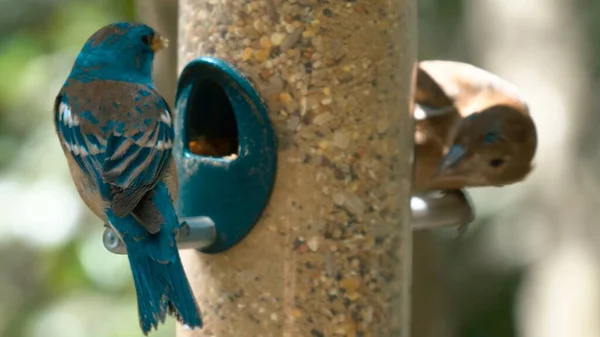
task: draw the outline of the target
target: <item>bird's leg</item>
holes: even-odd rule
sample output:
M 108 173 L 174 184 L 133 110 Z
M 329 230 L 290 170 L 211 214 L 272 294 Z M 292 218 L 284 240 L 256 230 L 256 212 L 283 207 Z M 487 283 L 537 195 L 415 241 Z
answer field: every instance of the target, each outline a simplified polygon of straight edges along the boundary
M 190 232 L 190 227 L 188 223 L 184 221 L 180 224 L 180 225 L 178 229 L 177 228 L 176 239 L 177 239 L 179 235 L 188 236 L 189 236 Z

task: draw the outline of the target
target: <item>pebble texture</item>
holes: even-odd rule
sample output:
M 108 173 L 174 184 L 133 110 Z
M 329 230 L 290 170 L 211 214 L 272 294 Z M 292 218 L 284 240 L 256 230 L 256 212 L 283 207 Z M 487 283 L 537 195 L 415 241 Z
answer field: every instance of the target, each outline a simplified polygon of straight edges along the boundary
M 272 198 L 260 222 L 240 244 L 225 253 L 210 255 L 182 250 L 185 267 L 204 315 L 205 329 L 192 332 L 178 326 L 178 336 L 255 337 L 323 337 L 327 336 L 368 337 L 406 336 L 408 331 L 409 280 L 411 241 L 409 199 L 412 166 L 413 128 L 409 111 L 410 86 L 415 62 L 416 6 L 412 0 L 180 0 L 179 70 L 195 57 L 208 55 L 224 59 L 239 69 L 251 80 L 266 102 L 278 141 L 278 174 Z

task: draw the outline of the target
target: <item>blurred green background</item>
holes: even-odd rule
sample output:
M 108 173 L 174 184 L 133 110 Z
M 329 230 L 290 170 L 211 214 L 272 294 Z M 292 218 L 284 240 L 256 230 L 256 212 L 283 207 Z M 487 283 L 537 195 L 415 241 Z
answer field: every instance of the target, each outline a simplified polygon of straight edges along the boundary
M 453 231 L 420 232 L 415 235 L 413 314 L 414 337 L 600 337 L 600 280 L 599 255 L 600 137 L 596 130 L 599 118 L 600 0 L 419 0 L 419 59 L 464 60 L 499 74 L 520 87 L 529 100 L 541 140 L 534 173 L 526 182 L 501 189 L 479 189 L 471 191 L 477 207 L 477 220 L 463 238 L 456 239 Z M 102 337 L 140 336 L 136 304 L 127 259 L 107 253 L 101 244 L 102 225 L 82 205 L 70 179 L 64 158 L 52 129 L 51 105 L 80 47 L 90 34 L 108 22 L 138 18 L 170 29 L 173 41 L 176 1 L 142 0 L 137 5 L 131 0 L 0 0 L 0 257 L 0 337 Z M 167 97 L 172 95 L 173 77 L 161 75 L 159 85 Z M 173 319 L 152 336 L 174 336 Z M 172 54 L 159 72 L 175 74 Z M 172 11 L 155 11 L 139 15 L 158 2 Z

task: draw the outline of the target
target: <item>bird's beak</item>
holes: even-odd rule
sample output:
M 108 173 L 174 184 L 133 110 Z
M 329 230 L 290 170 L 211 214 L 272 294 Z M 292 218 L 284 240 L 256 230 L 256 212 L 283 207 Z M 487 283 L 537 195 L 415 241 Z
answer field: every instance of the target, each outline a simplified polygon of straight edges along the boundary
M 466 151 L 464 147 L 460 145 L 453 145 L 448 152 L 443 158 L 439 166 L 435 175 L 437 176 L 441 175 L 457 164 L 461 160 L 463 159 L 466 154 Z
M 167 38 L 164 37 L 157 34 L 155 34 L 152 39 L 151 48 L 154 52 L 155 52 L 168 47 L 169 42 Z

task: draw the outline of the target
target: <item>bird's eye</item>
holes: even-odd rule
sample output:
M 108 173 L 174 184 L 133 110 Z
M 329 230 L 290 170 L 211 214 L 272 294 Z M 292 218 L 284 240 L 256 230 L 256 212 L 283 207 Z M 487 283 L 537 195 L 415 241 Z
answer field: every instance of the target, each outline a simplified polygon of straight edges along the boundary
M 145 35 L 141 37 L 141 39 L 142 43 L 148 46 L 150 46 L 152 43 L 152 38 L 154 38 L 150 35 Z
M 500 140 L 500 136 L 497 132 L 493 131 L 486 133 L 484 137 L 484 143 L 487 144 L 491 144 L 498 143 Z
M 495 158 L 491 160 L 490 159 L 489 165 L 494 168 L 497 168 L 501 166 L 505 163 L 505 160 L 501 158 Z

